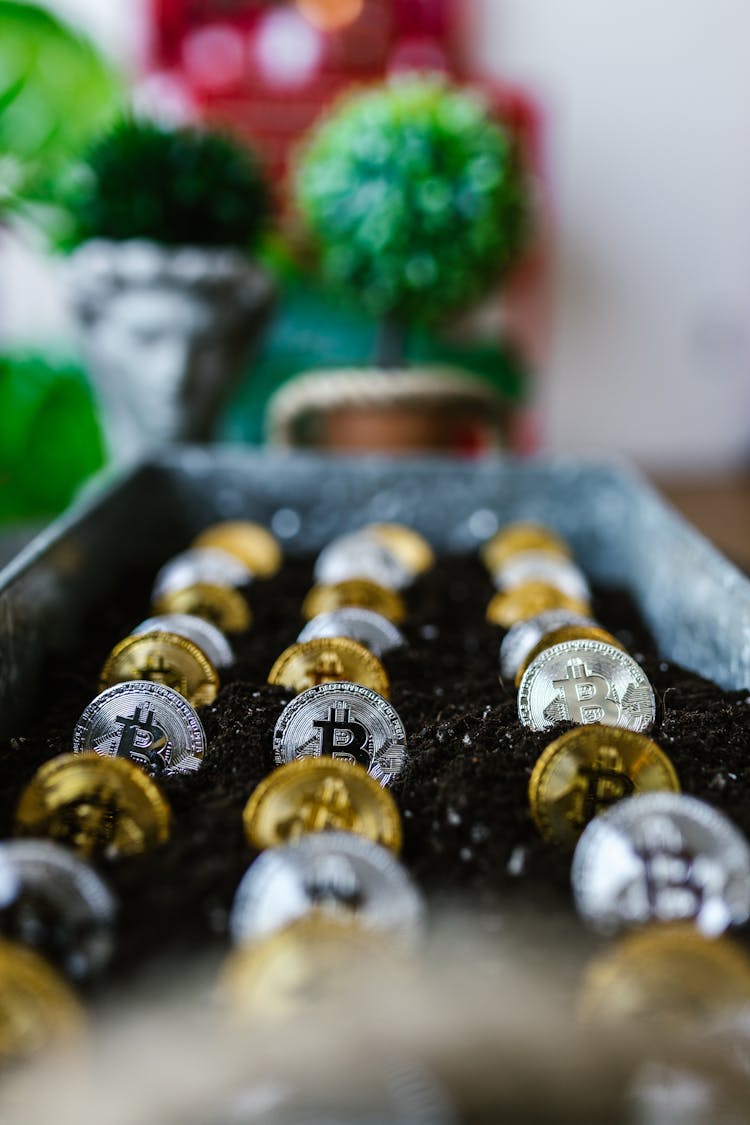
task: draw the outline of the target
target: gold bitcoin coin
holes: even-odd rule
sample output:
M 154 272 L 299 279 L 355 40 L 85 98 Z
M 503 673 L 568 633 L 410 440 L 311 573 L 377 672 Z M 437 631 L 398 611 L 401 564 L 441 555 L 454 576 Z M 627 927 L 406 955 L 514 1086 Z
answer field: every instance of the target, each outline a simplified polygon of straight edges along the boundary
M 545 634 L 520 664 L 515 677 L 515 686 L 519 687 L 524 673 L 527 668 L 540 653 L 557 644 L 579 639 L 590 639 L 604 642 L 624 651 L 624 646 L 609 632 L 599 627 L 582 624 L 561 626 Z
M 680 793 L 680 785 L 672 763 L 656 743 L 645 735 L 624 729 L 592 724 L 571 730 L 548 745 L 535 764 L 530 778 L 528 792 L 531 815 L 542 836 L 550 842 L 572 849 L 589 820 L 617 801 L 635 794 L 663 790 Z
M 168 592 L 154 600 L 153 611 L 158 615 L 175 613 L 196 615 L 212 623 L 224 633 L 241 633 L 249 629 L 252 623 L 252 615 L 249 604 L 243 594 L 235 588 L 203 583 L 197 583 L 189 587 Z
M 387 618 L 396 624 L 403 622 L 406 616 L 405 603 L 399 594 L 367 579 L 352 579 L 333 584 L 314 586 L 307 595 L 302 606 L 302 613 L 307 621 L 323 613 L 330 612 L 345 606 L 358 606 L 369 609 Z
M 382 663 L 362 644 L 350 638 L 340 637 L 323 638 L 293 643 L 276 660 L 268 676 L 269 683 L 288 687 L 298 694 L 319 684 L 343 681 L 358 683 L 375 691 L 387 699 L 389 694 L 389 680 Z
M 83 1010 L 63 978 L 37 954 L 22 946 L 0 939 L 0 1060 L 7 1062 L 26 1058 L 47 1047 L 80 1037 L 86 1024 Z
M 218 674 L 208 658 L 194 642 L 176 634 L 165 632 L 130 635 L 113 648 L 105 663 L 100 676 L 100 690 L 104 690 L 116 683 L 139 680 L 147 680 L 165 685 L 175 690 L 196 707 L 213 703 L 219 689 Z
M 529 522 L 515 522 L 501 529 L 481 547 L 480 556 L 487 569 L 493 573 L 514 554 L 527 551 L 542 551 L 566 558 L 572 558 L 572 552 L 563 539 L 550 529 L 542 525 Z
M 63 754 L 42 764 L 22 794 L 16 813 L 16 834 L 50 838 L 73 849 L 87 857 L 100 856 L 111 858 L 148 852 L 169 839 L 170 807 L 157 786 L 143 771 L 127 759 L 88 754 Z
M 402 565 L 414 575 L 426 572 L 434 566 L 435 559 L 431 546 L 422 535 L 405 525 L 396 523 L 376 523 L 368 526 L 366 530 L 393 554 Z
M 732 1013 L 747 1009 L 750 1002 L 750 961 L 745 951 L 726 938 L 707 938 L 689 925 L 668 926 L 660 925 L 631 935 L 619 943 L 613 951 L 595 960 L 585 974 L 579 1004 L 579 1017 L 584 1024 L 598 1026 L 630 1024 L 644 1025 L 663 1033 L 694 1032 L 710 1021 L 730 1017 Z
M 282 552 L 278 542 L 271 532 L 261 525 L 250 521 L 236 520 L 217 523 L 203 530 L 192 543 L 193 547 L 214 547 L 227 551 L 242 561 L 249 570 L 258 578 L 269 578 L 278 573 L 282 562 Z
M 489 602 L 486 613 L 486 619 L 490 623 L 507 629 L 518 622 L 537 615 L 548 610 L 562 609 L 590 617 L 591 609 L 587 602 L 567 596 L 554 586 L 547 583 L 534 581 L 526 583 L 510 590 L 497 592 Z
M 351 999 L 351 987 L 368 980 L 375 971 L 388 972 L 394 962 L 392 945 L 352 921 L 337 920 L 314 912 L 259 942 L 238 948 L 228 957 L 223 969 L 221 990 L 227 1004 L 236 1017 L 269 1020 L 284 1019 L 307 1012 L 316 1014 L 327 1005 L 338 1005 Z
M 348 831 L 382 845 L 398 854 L 402 840 L 400 817 L 391 795 L 360 766 L 326 756 L 305 758 L 279 767 L 257 786 L 243 810 L 243 826 L 248 843 L 260 850 L 283 845 L 311 832 Z

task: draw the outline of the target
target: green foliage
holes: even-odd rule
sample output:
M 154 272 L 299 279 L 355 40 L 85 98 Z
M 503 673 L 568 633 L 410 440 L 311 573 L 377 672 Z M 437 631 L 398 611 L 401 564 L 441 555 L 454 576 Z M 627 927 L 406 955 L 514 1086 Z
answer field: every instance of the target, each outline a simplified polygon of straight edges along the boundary
M 0 214 L 27 209 L 32 204 L 50 202 L 52 184 L 73 154 L 113 118 L 121 101 L 121 89 L 115 76 L 91 43 L 35 4 L 0 0 Z
M 144 238 L 171 245 L 227 246 L 248 250 L 257 239 L 269 215 L 269 197 L 260 168 L 250 152 L 222 135 L 193 128 L 170 129 L 148 121 L 124 119 L 94 144 L 64 195 L 73 225 L 65 242 L 69 248 L 91 238 L 122 239 Z
M 356 295 L 371 315 L 408 320 L 434 318 L 475 298 L 519 256 L 528 228 L 527 186 L 511 136 L 491 119 L 479 100 L 431 75 L 398 80 L 370 91 L 350 96 L 314 131 L 297 167 L 296 189 L 300 211 L 320 247 L 323 276 L 331 283 Z
M 103 464 L 103 444 L 93 402 L 84 376 L 80 369 L 68 363 L 52 362 L 40 356 L 0 356 L 0 523 L 51 515 L 61 511 L 71 500 L 80 484 Z

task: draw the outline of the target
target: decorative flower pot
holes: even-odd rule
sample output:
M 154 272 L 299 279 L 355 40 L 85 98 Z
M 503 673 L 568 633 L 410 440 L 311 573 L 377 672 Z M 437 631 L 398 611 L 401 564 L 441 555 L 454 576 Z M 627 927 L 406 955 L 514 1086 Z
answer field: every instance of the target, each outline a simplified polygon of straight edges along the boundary
M 171 442 L 204 441 L 211 436 L 217 415 L 228 397 L 269 314 L 272 302 L 272 284 L 258 266 L 238 251 L 224 248 L 171 247 L 144 240 L 121 241 L 91 240 L 70 256 L 69 271 L 72 301 L 81 328 L 84 353 L 100 403 L 111 458 L 120 463 L 137 459 L 145 452 Z
M 508 446 L 509 404 L 486 382 L 456 367 L 420 366 L 401 369 L 347 368 L 314 371 L 300 375 L 278 390 L 269 403 L 267 419 L 268 438 L 273 444 L 285 446 L 311 445 L 341 451 L 409 452 L 414 450 L 450 452 L 476 452 Z

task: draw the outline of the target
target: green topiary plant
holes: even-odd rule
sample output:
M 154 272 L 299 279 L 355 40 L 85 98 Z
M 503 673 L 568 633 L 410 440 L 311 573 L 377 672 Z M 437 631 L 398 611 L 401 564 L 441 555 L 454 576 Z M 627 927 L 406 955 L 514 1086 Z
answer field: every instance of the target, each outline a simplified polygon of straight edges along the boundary
M 419 76 L 397 80 L 367 92 L 350 95 L 315 130 L 300 157 L 295 183 L 299 212 L 319 246 L 322 272 L 328 282 L 357 296 L 367 311 L 382 321 L 378 360 L 383 367 L 402 363 L 404 327 L 411 322 L 433 320 L 471 301 L 518 258 L 529 228 L 528 186 L 512 137 L 493 121 L 479 99 L 436 76 Z
M 252 154 L 223 135 L 187 127 L 172 129 L 147 121 L 125 118 L 94 144 L 63 194 L 72 226 L 64 242 L 68 250 L 91 238 L 121 240 L 142 238 L 168 245 L 218 246 L 247 250 L 256 242 L 267 220 L 271 206 L 263 175 Z

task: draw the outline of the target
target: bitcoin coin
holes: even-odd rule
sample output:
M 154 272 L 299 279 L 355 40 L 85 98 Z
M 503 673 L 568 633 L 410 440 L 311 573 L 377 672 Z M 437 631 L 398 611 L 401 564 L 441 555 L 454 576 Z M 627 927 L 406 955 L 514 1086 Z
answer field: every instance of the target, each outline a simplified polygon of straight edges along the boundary
M 590 616 L 590 606 L 586 601 L 569 597 L 553 586 L 543 582 L 531 582 L 508 591 L 498 591 L 489 602 L 486 613 L 486 618 L 489 623 L 508 629 L 517 623 L 551 610 L 563 610 L 585 616 Z
M 211 664 L 217 669 L 227 668 L 234 663 L 234 655 L 232 649 L 223 632 L 210 622 L 199 616 L 191 614 L 172 613 L 151 617 L 143 621 L 131 631 L 131 635 L 154 632 L 167 632 L 182 636 L 196 644 L 208 658 Z
M 277 574 L 282 564 L 282 552 L 278 542 L 272 533 L 260 524 L 243 520 L 233 520 L 217 523 L 203 530 L 194 541 L 193 546 L 218 548 L 228 552 L 240 560 L 256 578 L 270 578 Z
M 358 606 L 369 609 L 380 614 L 396 624 L 403 622 L 406 616 L 406 608 L 403 599 L 396 591 L 388 589 L 366 579 L 352 579 L 330 585 L 319 585 L 312 588 L 307 595 L 302 606 L 302 613 L 305 619 L 309 620 L 323 613 L 350 606 Z
M 414 575 L 419 575 L 431 569 L 435 562 L 434 554 L 430 545 L 426 539 L 412 528 L 398 523 L 375 523 L 367 526 L 367 532 L 388 548 L 397 558 L 404 567 Z
M 207 705 L 213 702 L 219 690 L 218 674 L 205 653 L 193 642 L 178 634 L 158 632 L 128 636 L 114 647 L 105 662 L 100 675 L 100 691 L 121 682 L 141 680 L 162 684 L 178 692 L 196 707 Z
M 600 641 L 581 639 L 558 644 L 545 649 L 528 666 L 522 677 L 518 693 L 518 713 L 521 724 L 533 730 L 546 730 L 567 722 L 581 725 L 596 723 L 643 732 L 650 730 L 655 718 L 655 699 L 650 683 L 639 665 L 625 651 Z
M 559 557 L 571 558 L 571 550 L 564 540 L 549 528 L 532 522 L 520 521 L 504 526 L 481 547 L 480 556 L 490 573 L 514 555 L 526 551 L 542 551 Z
M 155 784 L 141 769 L 125 758 L 111 758 L 90 753 L 62 755 L 42 764 L 22 794 L 16 813 L 16 834 L 50 838 L 75 850 L 86 857 L 102 856 L 108 859 L 147 852 L 165 842 L 169 835 L 170 811 L 168 803 Z
M 327 831 L 347 831 L 371 840 L 396 853 L 400 851 L 402 835 L 399 814 L 391 795 L 360 766 L 327 756 L 315 758 L 308 757 L 280 766 L 258 785 L 248 801 L 243 812 L 243 825 L 248 842 L 259 850 L 289 843 L 308 833 Z
M 12 942 L 0 941 L 0 1060 L 8 1062 L 27 1058 L 53 1045 L 76 1039 L 82 1035 L 85 1023 L 83 1010 L 66 982 L 37 954 Z
M 269 672 L 268 683 L 285 686 L 298 693 L 320 684 L 344 681 L 350 681 L 370 688 L 387 698 L 389 693 L 389 683 L 387 674 L 382 664 L 370 651 L 358 642 L 344 637 L 318 638 L 291 645 L 280 655 Z
M 542 637 L 521 662 L 515 676 L 516 687 L 520 686 L 523 675 L 529 664 L 541 653 L 552 646 L 574 640 L 585 639 L 603 642 L 624 651 L 624 647 L 611 633 L 593 624 L 565 624 L 544 633 Z
M 650 922 L 692 921 L 706 936 L 716 936 L 731 925 L 744 923 L 750 916 L 750 848 L 739 830 L 722 814 L 700 800 L 677 793 L 647 793 L 621 801 L 592 821 L 582 834 L 574 854 L 571 877 L 578 912 L 592 927 L 606 933 Z
M 394 954 L 392 942 L 385 942 L 383 935 L 369 931 L 352 921 L 318 913 L 311 913 L 287 925 L 261 940 L 235 948 L 227 958 L 222 972 L 221 991 L 235 1017 L 271 1020 L 286 1020 L 305 1011 L 317 1016 L 327 1004 L 345 1003 L 352 985 L 361 984 L 377 967 L 384 973 L 393 962 Z
M 506 681 L 514 681 L 519 667 L 526 662 L 528 655 L 545 635 L 565 625 L 581 625 L 596 626 L 596 621 L 590 617 L 565 610 L 549 610 L 527 619 L 519 621 L 509 628 L 502 640 L 500 648 L 500 665 L 502 678 Z
M 11 840 L 0 843 L 0 930 L 4 937 L 32 947 L 74 979 L 81 980 L 100 972 L 109 961 L 113 951 L 113 924 L 116 912 L 115 900 L 103 879 L 90 867 L 66 848 L 47 840 Z
M 493 571 L 493 580 L 497 588 L 502 591 L 507 591 L 521 587 L 531 582 L 542 582 L 554 587 L 571 599 L 588 602 L 590 598 L 590 590 L 585 577 L 578 567 L 569 560 L 541 551 L 529 551 L 514 555 Z
M 331 612 L 319 614 L 306 624 L 297 638 L 299 643 L 319 637 L 348 637 L 362 644 L 378 658 L 390 651 L 403 646 L 406 641 L 397 626 L 380 614 L 361 607 L 349 606 Z
M 407 755 L 405 733 L 400 718 L 386 699 L 370 689 L 356 683 L 340 682 L 320 685 L 309 689 L 291 701 L 279 717 L 274 732 L 274 752 L 277 765 L 307 757 L 328 756 L 360 765 L 383 786 L 387 786 L 405 767 Z
M 243 594 L 235 588 L 203 583 L 197 583 L 191 586 L 165 594 L 154 600 L 153 605 L 154 612 L 159 615 L 179 614 L 196 616 L 210 622 L 223 633 L 243 633 L 252 625 L 252 615 L 249 604 Z
M 533 767 L 528 790 L 531 814 L 542 836 L 550 842 L 572 850 L 584 828 L 593 818 L 618 800 L 643 792 L 663 790 L 679 792 L 679 783 L 673 766 L 659 746 L 646 736 L 632 731 L 590 724 L 565 733 L 545 749 Z
M 73 750 L 77 753 L 92 751 L 105 756 L 128 758 L 152 775 L 193 772 L 201 767 L 206 747 L 205 735 L 200 719 L 193 708 L 183 696 L 165 685 L 149 681 L 140 680 L 115 685 L 98 695 L 86 708 L 77 722 L 73 737 Z
M 746 1009 L 750 1003 L 750 962 L 745 951 L 726 938 L 707 938 L 688 925 L 657 926 L 631 935 L 589 965 L 584 978 L 579 1005 L 581 1023 L 594 1026 L 646 1025 L 665 1034 L 680 1032 L 705 1032 L 707 1024 L 717 1022 Z
M 152 591 L 152 601 L 156 601 L 163 596 L 178 590 L 193 586 L 198 583 L 229 587 L 242 587 L 252 582 L 253 576 L 246 566 L 235 556 L 227 551 L 214 547 L 194 547 L 179 554 L 171 559 L 158 571 Z
M 384 932 L 408 942 L 412 941 L 420 930 L 423 917 L 422 897 L 404 869 L 386 848 L 347 832 L 331 832 L 304 836 L 293 844 L 264 851 L 247 870 L 236 892 L 230 915 L 230 931 L 233 941 L 240 945 L 259 940 L 301 918 L 314 913 L 354 922 L 366 929 Z
M 413 581 L 413 573 L 402 565 L 396 556 L 387 547 L 365 531 L 341 535 L 329 543 L 318 555 L 314 569 L 314 578 L 319 585 L 330 585 L 353 579 L 366 579 L 388 589 L 397 590 L 403 589 Z

